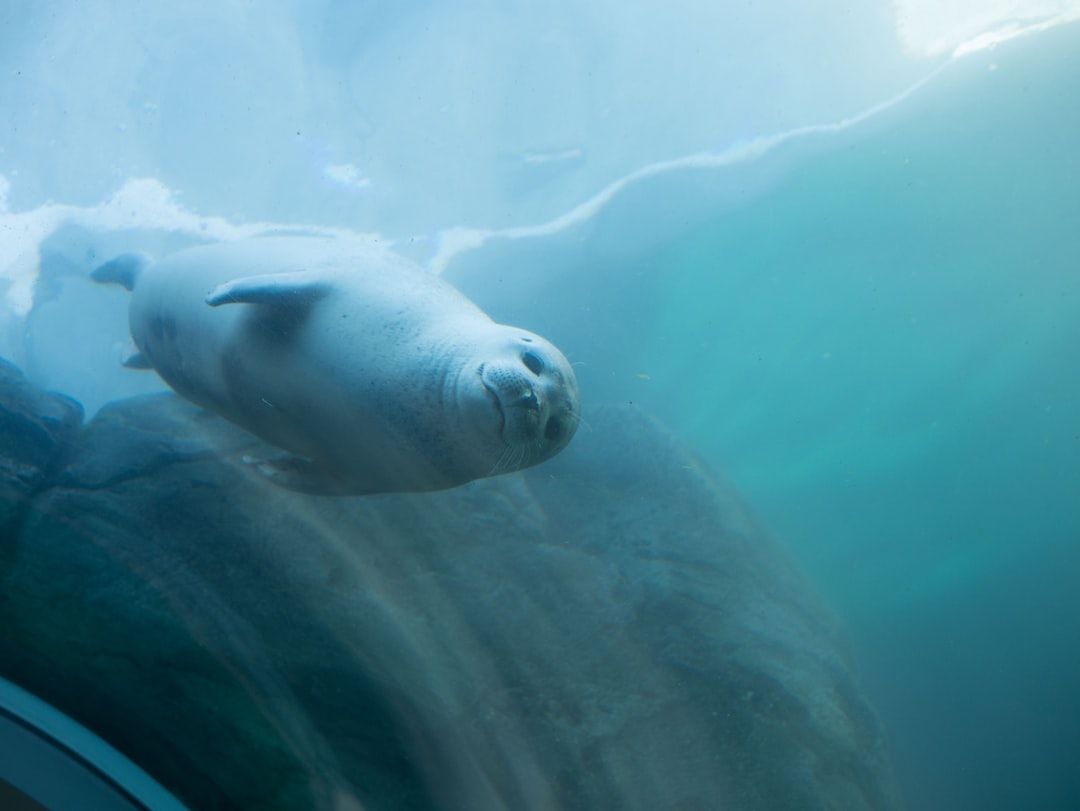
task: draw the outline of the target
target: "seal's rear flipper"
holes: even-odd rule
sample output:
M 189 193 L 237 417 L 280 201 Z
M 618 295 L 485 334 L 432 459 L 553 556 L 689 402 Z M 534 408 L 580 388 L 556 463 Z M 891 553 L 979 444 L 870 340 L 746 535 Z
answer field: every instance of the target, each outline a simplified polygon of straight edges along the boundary
M 133 290 L 140 273 L 152 260 L 147 255 L 132 253 L 120 255 L 96 268 L 90 275 L 95 282 L 106 284 L 119 284 L 129 291 Z
M 345 486 L 341 479 L 335 476 L 312 460 L 303 457 L 287 454 L 281 454 L 269 458 L 243 457 L 245 463 L 254 466 L 260 475 L 277 485 L 286 489 L 306 494 L 330 496 L 359 495 L 356 490 Z

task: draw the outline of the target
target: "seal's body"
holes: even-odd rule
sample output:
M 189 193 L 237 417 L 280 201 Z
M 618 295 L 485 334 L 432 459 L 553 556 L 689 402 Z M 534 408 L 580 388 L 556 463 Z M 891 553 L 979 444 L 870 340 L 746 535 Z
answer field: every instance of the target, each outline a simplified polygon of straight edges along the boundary
M 577 384 L 566 358 L 546 340 L 524 330 L 497 324 L 453 287 L 388 251 L 342 240 L 307 237 L 268 237 L 187 249 L 156 263 L 126 254 L 99 268 L 92 274 L 97 281 L 120 283 L 132 290 L 130 329 L 138 354 L 129 365 L 152 367 L 178 393 L 289 453 L 258 462 L 260 472 L 283 486 L 307 492 L 339 495 L 444 489 L 484 476 L 525 468 L 549 458 L 567 445 L 579 421 Z

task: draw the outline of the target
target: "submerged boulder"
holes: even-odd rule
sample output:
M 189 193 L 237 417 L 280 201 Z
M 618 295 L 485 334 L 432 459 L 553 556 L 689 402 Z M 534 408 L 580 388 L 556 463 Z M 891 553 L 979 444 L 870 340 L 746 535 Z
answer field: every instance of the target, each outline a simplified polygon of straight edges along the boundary
M 18 368 L 0 358 L 0 537 L 5 537 L 30 498 L 62 464 L 82 419 L 82 410 L 78 403 L 63 396 L 42 391 L 29 383 Z
M 861 693 L 840 631 L 780 547 L 741 504 L 732 486 L 634 408 L 595 408 L 567 452 L 540 467 L 439 493 L 328 499 L 285 492 L 264 481 L 242 459 L 255 443 L 248 435 L 169 394 L 111 403 L 85 427 L 62 467 L 37 487 L 22 487 L 18 525 L 7 532 L 0 612 L 0 674 L 37 693 L 103 736 L 194 808 L 579 809 L 886 810 L 900 808 L 879 722 Z M 2 400 L 0 421 L 41 408 L 40 394 L 26 389 L 24 401 Z

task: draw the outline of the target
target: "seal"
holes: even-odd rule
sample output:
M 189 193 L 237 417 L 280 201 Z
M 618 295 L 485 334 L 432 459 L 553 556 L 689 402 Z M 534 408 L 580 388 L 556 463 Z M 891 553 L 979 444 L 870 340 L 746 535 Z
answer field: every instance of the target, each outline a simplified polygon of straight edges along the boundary
M 185 249 L 155 263 L 142 255 L 124 254 L 93 271 L 95 281 L 120 284 L 132 292 L 129 311 L 130 331 L 136 350 L 124 365 L 152 369 L 181 396 L 220 415 L 282 451 L 252 461 L 261 474 L 287 489 L 322 495 L 358 495 L 439 490 L 542 463 L 566 447 L 579 423 L 579 398 L 575 374 L 563 354 L 544 338 L 520 328 L 498 324 L 454 287 L 388 250 L 341 239 L 317 237 L 263 237 Z

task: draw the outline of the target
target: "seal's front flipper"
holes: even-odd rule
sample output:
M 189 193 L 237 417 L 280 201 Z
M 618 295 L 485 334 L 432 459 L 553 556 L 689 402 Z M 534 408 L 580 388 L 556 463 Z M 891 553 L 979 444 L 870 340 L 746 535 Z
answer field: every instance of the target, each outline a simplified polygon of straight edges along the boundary
M 242 277 L 217 286 L 206 299 L 206 303 L 212 307 L 237 303 L 282 305 L 286 306 L 309 305 L 322 298 L 330 292 L 332 285 L 317 274 L 307 271 L 270 274 Z
M 154 368 L 151 362 L 135 347 L 131 346 L 121 362 L 123 367 L 131 369 L 142 370 L 148 370 Z
M 119 284 L 129 291 L 133 290 L 141 272 L 152 260 L 144 254 L 132 253 L 122 254 L 103 264 L 91 272 L 91 278 L 98 283 L 107 284 Z
M 276 485 L 297 492 L 314 495 L 334 496 L 353 495 L 357 494 L 355 489 L 346 487 L 342 480 L 331 473 L 314 461 L 303 457 L 287 454 L 283 454 L 267 458 L 243 456 L 244 462 L 255 467 L 259 474 Z

